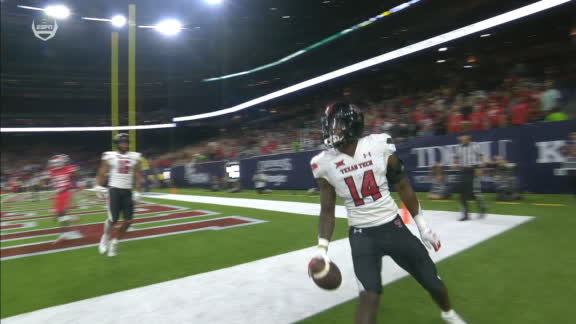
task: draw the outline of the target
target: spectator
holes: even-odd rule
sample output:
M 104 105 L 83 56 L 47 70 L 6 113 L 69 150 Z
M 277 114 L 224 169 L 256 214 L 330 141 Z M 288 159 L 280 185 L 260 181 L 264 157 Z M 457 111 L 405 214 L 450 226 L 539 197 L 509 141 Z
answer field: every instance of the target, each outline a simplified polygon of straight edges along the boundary
M 471 123 L 471 130 L 476 131 L 486 130 L 488 127 L 488 118 L 481 104 L 476 104 L 474 107 L 474 111 L 470 114 L 469 119 Z
M 447 125 L 447 132 L 450 134 L 457 134 L 461 132 L 462 132 L 462 127 L 463 117 L 458 106 L 455 105 L 452 109 L 451 113 L 448 117 L 446 121 Z
M 490 128 L 496 128 L 504 126 L 505 114 L 504 110 L 501 106 L 500 107 L 496 101 L 492 100 L 493 101 L 489 101 L 488 107 L 487 114 L 488 119 Z
M 266 188 L 267 186 L 268 178 L 265 173 L 261 169 L 257 170 L 252 179 L 255 188 L 259 194 L 268 193 L 272 192 Z
M 530 107 L 529 102 L 529 98 L 525 97 L 519 102 L 513 106 L 511 108 L 511 124 L 514 125 L 523 125 L 527 123 L 529 117 Z
M 447 179 L 447 175 L 443 171 L 443 167 L 439 164 L 435 164 L 431 169 L 431 176 L 430 174 L 431 182 L 431 189 L 429 195 L 428 193 L 428 198 L 432 200 L 437 200 L 446 199 L 450 196 L 448 183 Z
M 549 80 L 545 84 L 545 91 L 541 93 L 540 98 L 541 107 L 541 111 L 545 114 L 550 113 L 553 109 L 558 108 L 560 99 L 562 98 L 560 91 L 555 88 L 554 82 Z
M 520 194 L 518 190 L 517 181 L 515 173 L 515 164 L 507 162 L 503 157 L 499 156 L 494 156 L 494 162 L 492 165 L 494 170 L 493 171 L 494 180 L 496 187 L 496 199 L 502 201 L 511 201 L 520 199 Z
M 569 119 L 568 115 L 562 111 L 555 109 L 552 113 L 548 114 L 545 119 L 546 122 L 560 121 L 564 121 Z

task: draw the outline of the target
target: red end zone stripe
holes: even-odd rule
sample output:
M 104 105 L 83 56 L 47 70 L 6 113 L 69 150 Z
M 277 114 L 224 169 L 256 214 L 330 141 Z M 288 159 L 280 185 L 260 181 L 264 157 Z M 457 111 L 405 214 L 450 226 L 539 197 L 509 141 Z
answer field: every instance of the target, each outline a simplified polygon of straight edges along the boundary
M 252 223 L 252 221 L 245 219 L 231 217 L 202 221 L 193 223 L 179 224 L 157 228 L 139 230 L 127 233 L 124 239 L 132 239 L 165 234 L 176 234 L 180 232 L 195 230 L 206 229 L 214 227 L 227 228 L 225 227 Z M 81 239 L 67 241 L 57 244 L 53 244 L 52 242 L 26 246 L 10 248 L 0 250 L 0 257 L 3 258 L 20 255 L 45 252 L 52 250 L 56 251 L 62 249 L 67 249 L 75 247 L 94 245 L 99 243 L 102 226 L 95 224 L 100 230 L 92 232 L 87 236 Z
M 147 209 L 142 211 L 136 211 L 135 214 L 141 214 L 161 212 L 165 212 L 179 210 L 176 208 L 167 206 L 157 205 L 151 205 L 147 206 L 136 207 L 139 209 Z M 55 215 L 46 215 L 44 216 L 25 217 L 19 218 L 12 218 L 17 216 L 4 217 L 3 221 L 18 221 L 38 219 L 42 219 L 51 218 L 55 217 Z M 98 211 L 81 212 L 67 213 L 67 215 L 84 215 L 102 213 L 107 212 L 107 210 L 96 210 Z
M 0 225 L 0 230 L 5 230 L 19 228 L 24 227 L 24 225 L 22 224 L 13 224 L 9 225 Z M 1 237 L 0 239 L 1 241 Z
M 169 220 L 188 217 L 201 216 L 208 215 L 204 212 L 198 211 L 188 211 L 162 216 L 155 216 L 142 218 L 138 218 L 133 220 L 133 224 L 136 224 L 149 222 L 163 220 Z M 59 228 L 50 228 L 41 230 L 7 234 L 3 235 L 0 235 L 0 240 L 3 240 L 19 238 L 35 237 L 36 236 L 52 234 L 57 234 L 61 232 Z M 101 236 L 103 224 L 91 224 L 87 225 L 80 225 L 75 228 L 83 234 L 83 235 L 94 232 L 99 232 Z
M 39 208 L 20 209 L 16 211 L 9 211 L 12 209 L 16 209 L 19 207 L 2 207 L 2 209 L 6 211 L 0 212 L 0 216 L 4 217 L 6 213 L 26 213 L 30 212 L 49 211 L 54 210 L 54 208 L 49 208 L 45 207 Z M 100 203 L 83 204 L 85 205 L 79 206 L 70 207 L 69 210 L 74 210 L 83 208 L 88 207 L 101 207 L 101 206 L 106 203 L 104 201 Z

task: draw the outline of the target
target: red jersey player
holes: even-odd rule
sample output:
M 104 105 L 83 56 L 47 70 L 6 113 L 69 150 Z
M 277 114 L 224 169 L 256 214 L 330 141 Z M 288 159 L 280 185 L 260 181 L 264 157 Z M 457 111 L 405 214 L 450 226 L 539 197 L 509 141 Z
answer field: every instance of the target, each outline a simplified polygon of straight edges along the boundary
M 57 242 L 68 239 L 72 239 L 81 238 L 80 232 L 70 231 L 70 225 L 78 221 L 78 217 L 65 215 L 70 208 L 71 203 L 75 186 L 75 178 L 77 170 L 77 167 L 71 164 L 68 156 L 64 154 L 53 156 L 49 161 L 48 170 L 53 188 L 55 192 L 54 201 L 54 208 L 56 217 L 59 222 L 62 229 L 62 235 L 58 238 Z

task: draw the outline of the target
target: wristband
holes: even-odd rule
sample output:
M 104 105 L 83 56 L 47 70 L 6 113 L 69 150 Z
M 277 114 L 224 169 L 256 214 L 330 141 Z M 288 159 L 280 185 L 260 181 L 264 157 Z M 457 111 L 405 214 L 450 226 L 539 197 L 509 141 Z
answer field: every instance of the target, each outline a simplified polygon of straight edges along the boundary
M 327 249 L 329 244 L 329 240 L 323 238 L 319 238 L 318 241 L 318 247 L 324 248 Z
M 413 216 L 413 218 L 418 228 L 421 232 L 427 229 L 428 229 L 428 225 L 425 220 L 423 214 L 420 204 L 419 205 L 419 211 L 417 215 Z

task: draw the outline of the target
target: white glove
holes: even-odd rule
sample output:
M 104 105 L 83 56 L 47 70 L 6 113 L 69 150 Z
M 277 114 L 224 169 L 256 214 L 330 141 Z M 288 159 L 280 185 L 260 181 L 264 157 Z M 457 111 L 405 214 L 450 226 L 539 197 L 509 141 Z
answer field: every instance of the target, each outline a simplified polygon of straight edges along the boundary
M 108 189 L 104 187 L 98 185 L 94 187 L 94 189 L 98 198 L 103 199 L 105 199 L 108 191 Z
M 311 260 L 309 264 L 309 276 L 318 279 L 323 278 L 329 272 L 330 268 L 330 264 L 331 262 L 327 254 L 327 247 L 322 246 L 318 246 L 314 253 L 313 254 Z M 317 273 L 313 274 L 310 270 L 310 267 L 311 263 L 316 259 L 320 259 L 324 260 L 325 265 L 323 270 Z
M 422 210 L 419 205 L 419 214 L 413 217 L 414 220 L 417 226 L 423 243 L 427 249 L 437 251 L 441 248 L 441 243 L 439 238 L 436 233 L 433 232 L 428 226 L 424 218 Z
M 424 245 L 429 249 L 433 249 L 434 251 L 438 251 L 441 247 L 441 242 L 439 238 L 436 233 L 435 233 L 430 229 L 429 228 L 422 231 L 420 231 L 420 236 Z
M 133 200 L 137 202 L 140 202 L 141 200 L 141 193 L 137 191 L 134 191 L 133 194 Z

